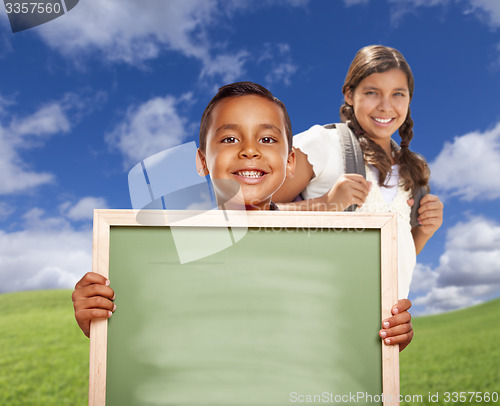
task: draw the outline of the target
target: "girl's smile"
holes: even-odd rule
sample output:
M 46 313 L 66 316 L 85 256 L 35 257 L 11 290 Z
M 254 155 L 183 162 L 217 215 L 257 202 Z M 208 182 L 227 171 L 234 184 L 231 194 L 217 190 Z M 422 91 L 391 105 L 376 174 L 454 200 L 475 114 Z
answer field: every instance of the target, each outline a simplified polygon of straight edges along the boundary
M 363 79 L 353 91 L 348 91 L 345 95 L 345 101 L 353 107 L 357 121 L 368 137 L 381 146 L 391 157 L 390 141 L 392 134 L 396 132 L 406 119 L 408 112 L 410 100 L 410 96 L 408 86 L 408 81 L 405 73 L 398 69 L 393 69 L 380 73 L 374 73 Z

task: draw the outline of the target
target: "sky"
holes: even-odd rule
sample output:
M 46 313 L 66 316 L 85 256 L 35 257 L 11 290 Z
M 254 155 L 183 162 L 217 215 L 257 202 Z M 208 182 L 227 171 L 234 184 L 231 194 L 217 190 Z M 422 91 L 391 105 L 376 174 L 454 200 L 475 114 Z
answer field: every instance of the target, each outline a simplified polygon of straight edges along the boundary
M 91 268 L 92 212 L 94 208 L 131 208 L 128 186 L 128 172 L 140 161 L 170 147 L 197 140 L 200 116 L 219 86 L 246 79 L 264 85 L 286 104 L 296 134 L 314 125 L 338 122 L 343 80 L 356 51 L 365 45 L 380 44 L 397 48 L 407 59 L 415 77 L 415 91 L 411 106 L 415 134 L 410 148 L 426 157 L 431 167 L 431 189 L 444 203 L 444 223 L 418 257 L 410 294 L 415 315 L 437 313 L 474 305 L 500 296 L 500 114 L 500 3 L 496 0 L 229 0 L 81 0 L 75 8 L 47 24 L 12 34 L 4 5 L 0 4 L 0 293 L 37 289 L 70 288 Z

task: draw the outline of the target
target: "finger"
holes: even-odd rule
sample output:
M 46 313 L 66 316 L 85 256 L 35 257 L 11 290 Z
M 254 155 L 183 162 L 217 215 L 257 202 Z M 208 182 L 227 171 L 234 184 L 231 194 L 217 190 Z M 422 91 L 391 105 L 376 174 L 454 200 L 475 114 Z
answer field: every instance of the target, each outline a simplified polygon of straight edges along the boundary
M 75 286 L 75 290 L 92 284 L 100 284 L 109 286 L 109 280 L 103 276 L 97 273 L 93 272 L 88 272 L 79 280 Z
M 392 327 L 394 327 L 401 324 L 408 323 L 411 319 L 411 315 L 407 310 L 403 312 L 395 315 L 389 318 L 385 319 L 382 323 L 382 328 L 384 329 L 388 329 Z
M 408 299 L 399 299 L 397 303 L 393 307 L 390 312 L 395 315 L 399 313 L 401 313 L 410 309 L 412 305 L 411 301 Z
M 75 311 L 78 311 L 86 309 L 100 309 L 109 310 L 114 312 L 116 310 L 116 306 L 114 302 L 104 297 L 98 296 L 93 297 L 80 300 L 74 303 Z
M 439 208 L 435 207 L 424 208 L 426 209 L 422 210 L 422 212 L 419 212 L 419 218 L 423 219 L 431 217 L 442 217 L 443 213 L 443 210 Z
M 405 334 L 411 331 L 412 330 L 412 326 L 411 321 L 407 323 L 401 324 L 391 328 L 387 329 L 381 329 L 379 332 L 379 336 L 382 338 L 390 337 L 394 337 Z
M 363 190 L 358 189 L 354 189 L 351 191 L 352 197 L 353 204 L 354 203 L 364 203 L 366 199 L 368 192 Z
M 93 285 L 86 286 L 82 288 L 74 290 L 72 296 L 73 302 L 75 302 L 83 299 L 92 297 L 97 296 L 101 296 L 113 300 L 115 295 L 115 293 L 113 289 L 107 286 L 99 284 L 91 284 Z
M 371 187 L 371 182 L 367 181 L 365 177 L 359 174 L 354 174 L 350 173 L 352 174 L 345 174 L 344 177 L 346 179 L 353 181 L 353 182 L 363 186 L 365 189 L 369 191 Z
M 413 337 L 413 330 L 410 332 L 393 337 L 385 338 L 383 340 L 386 345 L 405 344 L 407 344 L 405 346 L 410 343 Z
M 444 205 L 437 197 L 437 200 L 426 200 L 422 199 L 420 203 L 420 206 L 418 210 L 419 214 L 425 212 L 423 211 L 434 209 L 440 210 L 442 211 L 444 207 Z
M 413 206 L 415 202 L 413 198 L 407 200 L 407 204 L 411 207 Z
M 442 218 L 438 217 L 430 217 L 432 218 L 419 219 L 419 224 L 422 226 L 435 226 L 439 228 L 439 227 L 442 223 Z
M 424 204 L 428 202 L 439 201 L 439 200 L 438 196 L 431 194 L 425 194 L 427 195 L 423 196 L 421 200 L 420 199 L 421 204 Z

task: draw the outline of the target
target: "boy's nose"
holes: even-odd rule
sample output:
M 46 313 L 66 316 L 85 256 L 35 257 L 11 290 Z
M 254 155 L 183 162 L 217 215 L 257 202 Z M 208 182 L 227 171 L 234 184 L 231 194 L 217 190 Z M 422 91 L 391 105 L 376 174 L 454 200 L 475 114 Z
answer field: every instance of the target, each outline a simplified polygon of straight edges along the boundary
M 260 153 L 258 147 L 259 146 L 252 142 L 246 142 L 242 144 L 242 147 L 240 151 L 240 157 L 243 158 L 255 158 L 260 157 Z

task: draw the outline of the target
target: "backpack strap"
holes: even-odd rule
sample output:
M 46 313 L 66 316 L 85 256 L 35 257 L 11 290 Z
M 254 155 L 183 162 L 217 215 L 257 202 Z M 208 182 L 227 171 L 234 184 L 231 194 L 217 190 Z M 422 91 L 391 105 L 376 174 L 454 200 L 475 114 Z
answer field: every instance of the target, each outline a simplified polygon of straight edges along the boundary
M 418 217 L 418 210 L 420 207 L 420 201 L 425 195 L 429 193 L 429 186 L 422 186 L 418 188 L 415 194 L 412 198 L 414 199 L 414 203 L 411 209 L 410 218 L 410 224 L 412 228 L 418 226 L 419 226 Z M 399 151 L 400 147 L 394 140 L 391 140 L 392 147 L 397 151 Z
M 413 196 L 414 202 L 414 204 L 411 209 L 410 222 L 410 224 L 412 228 L 418 226 L 419 226 L 418 217 L 418 211 L 422 197 L 429 193 L 429 191 L 428 187 L 422 186 L 416 192 L 414 198 Z
M 364 159 L 359 143 L 354 133 L 349 128 L 347 124 L 343 123 L 338 123 L 336 124 L 331 124 L 324 127 L 327 128 L 336 128 L 339 136 L 340 143 L 343 153 L 343 157 L 344 173 L 352 173 L 359 174 L 366 178 Z M 358 205 L 351 205 L 344 211 L 355 211 Z

